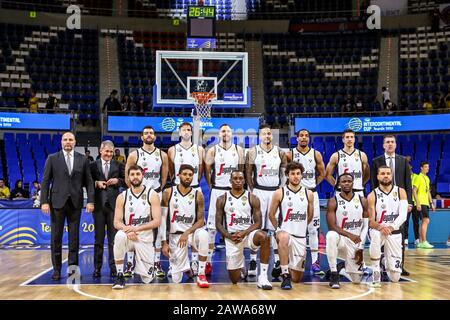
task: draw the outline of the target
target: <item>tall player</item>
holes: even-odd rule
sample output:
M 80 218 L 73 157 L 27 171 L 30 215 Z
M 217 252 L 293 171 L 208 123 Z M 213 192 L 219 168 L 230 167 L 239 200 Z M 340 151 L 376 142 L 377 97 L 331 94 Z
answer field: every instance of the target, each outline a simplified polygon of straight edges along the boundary
M 226 251 L 226 263 L 230 278 L 234 285 L 238 282 L 241 276 L 241 269 L 245 266 L 244 248 L 247 247 L 254 251 L 261 250 L 260 263 L 260 274 L 258 278 L 257 287 L 266 290 L 271 290 L 272 286 L 267 277 L 269 256 L 270 254 L 270 238 L 264 231 L 260 230 L 262 218 L 259 199 L 250 192 L 244 190 L 245 179 L 243 171 L 234 170 L 231 174 L 231 190 L 226 192 L 217 199 L 216 208 L 216 224 L 217 230 L 225 237 Z
M 248 187 L 251 192 L 260 199 L 262 218 L 262 229 L 267 230 L 272 240 L 272 246 L 274 250 L 275 261 L 274 270 L 281 270 L 276 239 L 272 236 L 274 229 L 268 217 L 268 211 L 272 196 L 277 189 L 281 186 L 283 173 L 287 162 L 285 153 L 277 146 L 273 146 L 273 138 L 270 126 L 262 124 L 259 128 L 259 136 L 260 144 L 249 149 L 246 156 L 246 178 Z M 256 276 L 257 271 L 256 256 L 256 252 L 251 252 L 251 258 L 248 273 L 249 276 Z M 273 277 L 279 277 L 279 272 L 278 274 Z
M 340 192 L 336 192 L 334 197 L 328 200 L 327 211 L 327 222 L 329 231 L 326 236 L 326 251 L 331 272 L 330 287 L 336 289 L 340 289 L 339 278 L 339 274 L 337 268 L 337 263 L 338 251 L 341 250 L 345 259 L 345 268 L 353 283 L 360 284 L 363 271 L 363 253 L 364 245 L 368 229 L 368 221 L 367 200 L 353 191 L 353 175 L 349 173 L 344 173 L 339 176 L 337 181 Z
M 231 189 L 230 179 L 232 170 L 238 170 L 243 171 L 244 167 L 244 150 L 239 146 L 232 143 L 232 130 L 229 124 L 222 124 L 219 129 L 219 143 L 210 148 L 206 153 L 205 166 L 205 177 L 211 191 L 210 196 L 207 225 L 209 236 L 209 243 L 208 258 L 206 266 L 206 274 L 210 274 L 212 270 L 211 260 L 214 248 L 216 233 L 215 219 L 216 213 L 216 202 L 219 197 Z
M 124 273 L 123 269 L 125 252 L 136 251 L 136 273 L 140 275 L 143 283 L 150 283 L 154 278 L 154 244 L 157 230 L 161 223 L 161 214 L 160 199 L 156 192 L 143 184 L 143 175 L 142 168 L 136 165 L 131 165 L 127 170 L 127 174 L 131 187 L 124 191 L 117 197 L 115 210 L 114 223 L 114 227 L 118 230 L 115 236 L 114 245 L 114 252 L 115 262 L 118 274 L 112 289 L 123 289 L 125 285 Z
M 369 168 L 367 155 L 362 151 L 355 148 L 355 132 L 350 129 L 346 129 L 342 135 L 342 140 L 344 144 L 344 148 L 333 153 L 328 164 L 327 164 L 325 177 L 332 186 L 336 186 L 336 181 L 333 175 L 337 165 L 337 177 L 345 173 L 350 173 L 353 175 L 354 179 L 353 187 L 355 192 L 364 197 L 364 187 L 370 178 L 370 168 Z
M 127 174 L 128 168 L 135 164 L 139 165 L 143 169 L 144 175 L 144 185 L 148 188 L 155 190 L 155 191 L 161 199 L 162 194 L 162 190 L 166 183 L 168 174 L 168 159 L 167 154 L 154 145 L 156 138 L 155 132 L 152 126 L 145 126 L 142 131 L 141 135 L 141 139 L 143 142 L 143 146 L 129 154 L 126 164 L 126 170 L 125 181 L 130 186 L 129 178 Z M 161 267 L 160 261 L 161 245 L 161 238 L 162 232 L 159 230 L 156 241 L 155 254 L 155 273 L 157 277 L 164 278 L 165 274 Z M 128 256 L 126 275 L 131 276 L 133 265 L 133 253 L 129 251 Z
M 163 193 L 161 205 L 166 213 L 167 218 L 162 225 L 167 227 L 163 230 L 162 241 L 162 248 L 163 252 L 169 259 L 172 272 L 172 280 L 176 283 L 180 283 L 184 272 L 191 271 L 188 255 L 188 246 L 197 249 L 200 255 L 199 269 L 197 279 L 197 285 L 202 288 L 207 288 L 209 285 L 205 275 L 205 268 L 208 250 L 208 232 L 202 227 L 205 225 L 204 218 L 204 198 L 201 191 L 195 189 L 191 186 L 195 173 L 194 166 L 183 164 L 179 167 L 178 176 L 180 183 L 173 187 L 166 188 Z M 167 240 L 166 230 L 169 234 Z
M 381 248 L 384 244 L 384 252 L 386 261 L 385 265 L 389 279 L 393 282 L 398 282 L 400 278 L 402 270 L 402 231 L 401 226 L 406 220 L 408 208 L 407 194 L 404 189 L 393 185 L 391 168 L 385 165 L 378 168 L 377 179 L 380 185 L 370 193 L 368 197 L 370 236 L 370 256 L 372 261 L 373 273 L 373 287 L 381 287 L 381 277 L 380 268 Z
M 287 165 L 285 172 L 288 181 L 286 186 L 278 189 L 273 195 L 269 212 L 269 217 L 272 224 L 276 229 L 276 236 L 281 264 L 282 280 L 281 289 L 287 290 L 292 289 L 291 280 L 297 283 L 301 281 L 303 275 L 306 256 L 306 237 L 307 227 L 313 218 L 314 197 L 313 192 L 307 189 L 301 185 L 302 175 L 304 171 L 302 164 L 296 162 L 292 162 Z M 276 215 L 279 207 L 278 218 Z
M 289 162 L 294 161 L 302 164 L 305 170 L 301 181 L 302 186 L 312 191 L 314 195 L 314 218 L 308 226 L 308 240 L 311 252 L 312 262 L 312 266 L 311 271 L 314 273 L 320 273 L 321 271 L 318 257 L 320 218 L 320 206 L 318 193 L 316 188 L 323 180 L 325 176 L 325 168 L 322 156 L 320 152 L 310 147 L 309 148 L 310 136 L 309 130 L 302 129 L 297 132 L 297 147 L 289 152 L 288 152 L 287 157 Z

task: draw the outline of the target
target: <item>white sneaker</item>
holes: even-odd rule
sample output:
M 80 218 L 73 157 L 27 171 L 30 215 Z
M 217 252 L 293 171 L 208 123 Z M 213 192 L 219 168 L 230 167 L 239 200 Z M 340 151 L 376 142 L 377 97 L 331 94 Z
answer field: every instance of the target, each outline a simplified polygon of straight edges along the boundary
M 416 239 L 414 242 L 414 244 L 417 248 L 417 246 L 420 242 L 419 239 Z
M 183 276 L 183 272 L 175 272 L 177 273 L 172 273 L 172 279 L 174 283 L 180 283 L 182 280 Z
M 257 264 L 256 260 L 251 260 L 249 264 L 248 275 L 249 276 L 256 276 L 257 274 Z
M 198 274 L 199 266 L 199 262 L 194 260 L 194 261 L 191 262 L 190 266 L 194 276 L 197 276 Z
M 408 239 L 405 239 L 404 241 L 404 245 L 407 246 L 408 246 L 409 242 L 408 243 Z
M 170 277 L 172 276 L 172 269 L 171 265 L 169 265 L 168 272 L 167 271 L 167 276 Z
M 140 275 L 141 277 L 142 283 L 143 281 L 146 285 L 147 284 L 151 283 L 154 279 L 154 275 L 152 276 Z
M 259 275 L 258 280 L 257 287 L 262 289 L 265 290 L 272 290 L 272 284 L 268 281 L 267 276 Z

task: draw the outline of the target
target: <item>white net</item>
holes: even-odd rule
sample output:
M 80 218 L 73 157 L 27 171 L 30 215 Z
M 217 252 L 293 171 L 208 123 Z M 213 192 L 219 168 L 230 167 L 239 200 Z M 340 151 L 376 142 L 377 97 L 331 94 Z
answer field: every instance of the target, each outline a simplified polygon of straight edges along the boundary
M 194 92 L 191 94 L 194 99 L 194 110 L 193 115 L 194 119 L 205 120 L 211 119 L 211 114 L 212 100 L 216 95 L 215 93 L 207 92 Z

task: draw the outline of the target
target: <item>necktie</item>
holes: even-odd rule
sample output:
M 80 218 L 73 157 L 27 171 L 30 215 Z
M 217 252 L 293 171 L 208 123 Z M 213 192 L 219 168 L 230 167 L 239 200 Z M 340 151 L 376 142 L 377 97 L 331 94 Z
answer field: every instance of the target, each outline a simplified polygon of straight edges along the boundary
M 392 176 L 392 180 L 394 185 L 396 185 L 395 178 L 395 172 L 393 157 L 389 157 L 389 166 L 391 170 Z
M 108 162 L 105 162 L 104 174 L 106 179 L 108 179 L 109 171 L 109 166 Z
M 69 174 L 71 174 L 72 169 L 71 162 L 71 154 L 69 153 L 67 153 L 66 160 L 66 162 L 68 169 Z

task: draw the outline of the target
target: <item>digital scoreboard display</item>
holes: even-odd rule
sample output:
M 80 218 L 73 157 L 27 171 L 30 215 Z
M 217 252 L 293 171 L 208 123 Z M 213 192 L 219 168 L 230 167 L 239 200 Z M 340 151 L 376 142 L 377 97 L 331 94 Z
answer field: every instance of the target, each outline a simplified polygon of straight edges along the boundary
M 215 48 L 215 30 L 216 14 L 216 10 L 215 6 L 189 6 L 187 10 L 187 48 L 190 49 Z
M 187 13 L 188 18 L 208 18 L 215 19 L 216 15 L 215 7 L 213 6 L 189 6 L 188 9 L 188 15 Z

